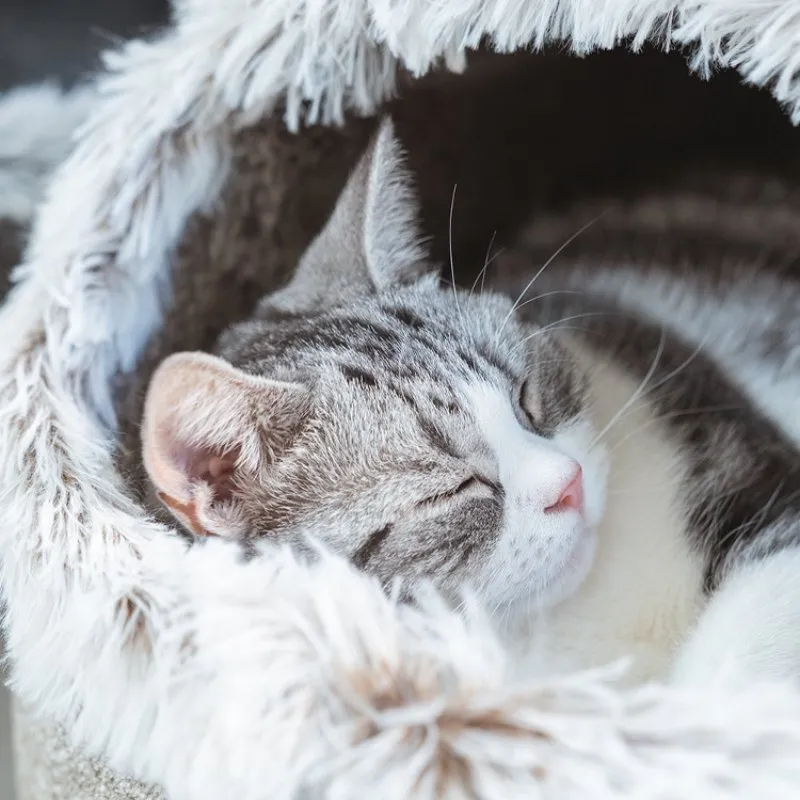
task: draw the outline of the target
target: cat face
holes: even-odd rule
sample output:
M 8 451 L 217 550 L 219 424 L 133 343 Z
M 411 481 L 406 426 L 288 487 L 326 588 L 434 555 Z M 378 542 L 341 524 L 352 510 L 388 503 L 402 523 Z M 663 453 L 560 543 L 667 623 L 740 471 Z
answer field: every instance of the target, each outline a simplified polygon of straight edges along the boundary
M 143 429 L 144 463 L 162 498 L 181 523 L 196 533 L 303 545 L 309 533 L 382 579 L 431 579 L 448 593 L 470 584 L 492 609 L 558 601 L 577 587 L 591 566 L 595 529 L 602 511 L 605 478 L 602 455 L 593 447 L 587 381 L 574 355 L 556 335 L 521 322 L 508 298 L 490 293 L 476 294 L 441 286 L 419 243 L 414 222 L 416 214 L 390 125 L 386 124 L 354 173 L 325 229 L 306 253 L 291 284 L 263 301 L 255 318 L 229 329 L 220 339 L 215 356 L 188 352 L 166 359 L 155 375 L 148 393 Z

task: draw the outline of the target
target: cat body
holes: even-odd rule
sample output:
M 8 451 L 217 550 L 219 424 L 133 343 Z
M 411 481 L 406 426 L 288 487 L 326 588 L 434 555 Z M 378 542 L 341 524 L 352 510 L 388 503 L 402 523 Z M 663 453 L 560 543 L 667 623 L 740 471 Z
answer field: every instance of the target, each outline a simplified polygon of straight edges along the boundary
M 606 510 L 598 537 L 599 545 L 593 570 L 579 591 L 557 607 L 524 621 L 524 634 L 515 637 L 533 657 L 525 670 L 553 671 L 608 662 L 621 651 L 632 657 L 633 678 L 662 678 L 694 669 L 673 663 L 709 599 L 737 582 L 737 576 L 754 564 L 787 574 L 786 598 L 800 598 L 795 586 L 800 562 L 794 549 L 798 541 L 800 366 L 795 346 L 800 296 L 796 286 L 771 276 L 731 269 L 719 274 L 650 265 L 576 263 L 542 274 L 528 291 L 538 298 L 526 304 L 529 316 L 542 326 L 564 322 L 575 345 L 583 349 L 595 396 L 591 404 L 610 453 Z M 766 628 L 768 605 L 754 600 L 725 619 L 725 651 L 718 645 L 706 668 L 717 672 L 728 662 L 741 662 L 737 644 L 757 636 L 772 638 L 778 650 L 794 652 L 792 637 Z M 500 264 L 495 283 L 524 301 L 524 240 L 505 265 Z M 800 620 L 796 604 L 788 603 L 779 616 L 784 631 Z M 711 641 L 704 629 L 696 638 L 701 642 Z M 759 582 L 747 577 L 754 592 Z M 758 674 L 770 674 L 762 664 Z
M 752 293 L 738 281 L 710 287 L 699 277 L 593 265 L 549 272 L 525 263 L 523 242 L 510 269 L 500 270 L 493 291 L 469 292 L 441 285 L 415 230 L 416 209 L 390 124 L 385 124 L 344 191 L 331 219 L 304 256 L 290 284 L 264 299 L 254 317 L 222 334 L 214 354 L 177 354 L 160 365 L 148 391 L 143 427 L 143 462 L 163 502 L 189 532 L 241 540 L 254 550 L 276 541 L 305 549 L 315 537 L 388 585 L 400 577 L 408 588 L 430 579 L 456 603 L 467 586 L 477 594 L 517 652 L 520 672 L 535 674 L 594 666 L 630 656 L 632 679 L 706 680 L 718 675 L 792 677 L 800 672 L 800 648 L 786 632 L 800 629 L 800 473 L 798 469 L 798 376 L 790 339 L 798 299 L 765 281 Z M 764 359 L 764 342 L 786 348 Z

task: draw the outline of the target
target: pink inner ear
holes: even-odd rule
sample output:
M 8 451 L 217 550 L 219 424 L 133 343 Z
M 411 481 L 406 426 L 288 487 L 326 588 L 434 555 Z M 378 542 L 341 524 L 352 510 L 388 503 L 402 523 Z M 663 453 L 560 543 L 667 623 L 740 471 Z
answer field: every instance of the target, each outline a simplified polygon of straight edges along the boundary
M 238 449 L 221 455 L 217 454 L 205 454 L 195 459 L 191 467 L 191 471 L 196 481 L 201 481 L 207 484 L 211 490 L 214 501 L 223 501 L 230 498 L 236 485 L 236 465 L 239 453 Z
M 265 460 L 287 440 L 289 433 L 302 421 L 308 399 L 308 391 L 305 386 L 252 376 L 213 356 L 197 353 L 178 353 L 166 359 L 155 372 L 148 391 L 142 429 L 142 452 L 148 475 L 165 503 L 182 524 L 201 535 L 210 529 L 217 535 L 233 535 L 243 512 L 238 506 L 249 479 L 254 479 Z
M 186 500 L 181 500 L 164 491 L 157 491 L 158 498 L 198 537 L 210 535 L 202 518 L 210 512 L 214 503 L 227 500 L 232 496 L 236 484 L 235 477 L 238 449 L 221 455 L 198 451 L 186 452 L 178 456 L 190 473 L 192 487 Z

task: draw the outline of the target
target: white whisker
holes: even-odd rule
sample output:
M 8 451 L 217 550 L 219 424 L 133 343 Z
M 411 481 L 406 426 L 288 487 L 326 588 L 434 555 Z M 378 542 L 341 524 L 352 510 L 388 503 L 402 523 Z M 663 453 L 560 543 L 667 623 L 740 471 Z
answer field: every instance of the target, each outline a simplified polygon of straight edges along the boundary
M 578 295 L 586 296 L 586 292 L 575 290 L 554 290 L 545 292 L 528 299 L 518 305 L 517 310 L 518 310 L 531 303 L 545 298 L 551 296 L 563 294 Z
M 583 226 L 571 236 L 549 257 L 521 292 L 496 334 L 496 338 L 499 338 L 506 324 L 518 307 L 520 302 L 526 293 L 530 290 L 537 280 L 543 273 L 564 250 L 583 233 L 592 226 L 608 212 L 603 212 Z
M 595 437 L 589 446 L 591 450 L 601 441 L 603 437 L 632 405 L 641 397 L 643 391 L 647 384 L 652 378 L 662 357 L 666 340 L 666 330 L 662 327 L 661 334 L 658 347 L 652 363 L 646 374 L 635 391 L 631 395 L 628 399 L 607 424 Z
M 708 332 L 703 340 L 681 364 L 652 386 L 647 391 L 648 394 L 653 392 L 668 382 L 686 368 L 702 351 L 708 339 Z
M 640 399 L 651 394 L 667 383 L 676 376 L 690 364 L 701 352 L 707 340 L 707 335 L 702 341 L 683 362 L 656 383 L 647 387 L 641 392 L 642 384 L 640 384 L 639 393 L 635 399 Z M 611 425 L 618 423 L 630 406 L 627 404 L 620 410 L 606 427 L 602 433 L 597 436 L 591 446 L 593 446 L 600 441 L 601 437 L 611 429 Z M 731 410 L 736 407 L 721 406 L 716 409 L 711 410 Z M 683 414 L 693 413 L 691 410 L 689 411 L 675 412 L 675 416 L 679 416 Z M 663 419 L 668 418 L 667 415 L 661 415 L 655 419 Z M 661 342 L 663 345 L 664 339 L 664 330 L 662 327 L 662 337 Z
M 458 184 L 454 184 L 451 200 L 449 215 L 448 236 L 449 258 L 453 296 L 459 316 L 463 317 L 458 299 L 458 292 L 456 284 L 453 249 L 453 237 L 452 233 L 453 229 L 454 203 Z
M 494 231 L 491 238 L 485 255 L 483 267 L 482 268 L 474 280 L 470 290 L 470 296 L 472 295 L 479 281 L 481 282 L 481 288 L 480 293 L 482 296 L 484 289 L 486 272 L 487 272 L 489 266 L 492 262 L 502 250 L 490 258 L 496 235 L 496 231 Z
M 627 441 L 632 437 L 637 435 L 646 429 L 654 425 L 673 419 L 696 414 L 741 410 L 742 406 L 738 405 L 728 404 L 724 405 L 703 406 L 666 413 L 655 416 L 638 426 L 613 445 L 607 452 L 610 456 L 612 454 Z
M 573 329 L 591 332 L 591 329 L 582 329 L 574 326 L 570 327 L 563 324 L 580 319 L 601 316 L 608 316 L 610 312 L 587 312 L 573 315 L 559 319 L 546 325 L 523 338 L 516 346 L 513 352 L 516 353 L 519 349 L 523 347 L 531 340 L 555 328 L 562 330 Z
M 748 528 L 759 527 L 763 525 L 778 499 L 782 494 L 785 487 L 785 481 L 782 481 L 776 488 L 768 500 L 762 507 L 758 514 L 752 518 L 726 532 L 715 544 L 715 549 L 719 552 L 724 552 L 727 544 L 738 534 L 742 531 Z M 728 494 L 733 496 L 750 487 L 747 485 L 734 487 Z

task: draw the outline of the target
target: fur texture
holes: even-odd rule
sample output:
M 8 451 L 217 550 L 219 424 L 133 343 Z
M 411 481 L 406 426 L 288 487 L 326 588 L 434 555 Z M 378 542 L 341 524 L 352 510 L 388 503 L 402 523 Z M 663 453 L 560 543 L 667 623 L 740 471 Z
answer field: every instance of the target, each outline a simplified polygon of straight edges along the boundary
M 176 5 L 176 26 L 151 43 L 136 42 L 109 56 L 90 121 L 54 182 L 39 216 L 19 286 L 0 314 L 0 571 L 0 583 L 9 611 L 5 621 L 17 692 L 38 712 L 66 724 L 73 738 L 120 769 L 160 782 L 173 800 L 237 796 L 244 800 L 290 796 L 308 788 L 333 797 L 464 796 L 465 763 L 477 797 L 525 796 L 662 798 L 674 794 L 707 798 L 795 797 L 799 783 L 800 701 L 795 690 L 780 686 L 687 693 L 664 688 L 622 692 L 597 673 L 516 688 L 508 678 L 507 655 L 480 624 L 467 624 L 430 601 L 414 611 L 401 611 L 370 581 L 328 556 L 310 570 L 283 553 L 247 565 L 220 542 L 186 552 L 183 543 L 143 515 L 114 471 L 110 380 L 118 369 L 130 369 L 162 315 L 163 277 L 189 214 L 213 204 L 227 172 L 231 130 L 254 121 L 284 100 L 287 119 L 339 120 L 345 108 L 368 111 L 393 90 L 396 59 L 418 74 L 444 56 L 456 67 L 464 47 L 486 35 L 505 50 L 564 37 L 576 51 L 611 46 L 625 36 L 691 45 L 699 67 L 732 63 L 749 79 L 766 84 L 797 112 L 795 4 L 615 2 L 464 2 L 460 4 L 319 3 L 186 0 Z

